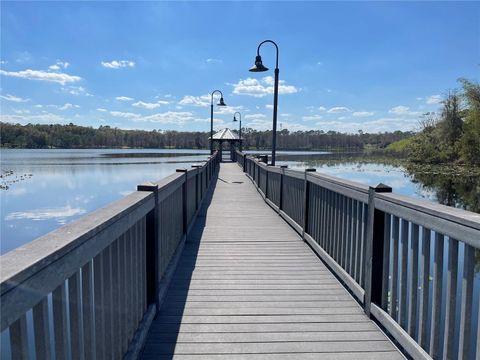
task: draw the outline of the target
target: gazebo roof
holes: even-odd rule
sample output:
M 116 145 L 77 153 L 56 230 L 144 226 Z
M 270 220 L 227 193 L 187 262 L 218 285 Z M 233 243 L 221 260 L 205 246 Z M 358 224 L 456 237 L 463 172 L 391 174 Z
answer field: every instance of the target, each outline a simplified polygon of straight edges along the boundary
M 233 132 L 228 128 L 226 128 L 216 132 L 213 136 L 213 140 L 224 140 L 237 141 L 239 140 L 239 136 Z

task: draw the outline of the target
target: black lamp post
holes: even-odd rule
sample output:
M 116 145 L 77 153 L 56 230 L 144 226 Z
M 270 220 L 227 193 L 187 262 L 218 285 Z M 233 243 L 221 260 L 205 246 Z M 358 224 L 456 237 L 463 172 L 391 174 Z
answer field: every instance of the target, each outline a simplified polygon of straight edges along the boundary
M 270 43 L 274 45 L 276 49 L 276 66 L 274 72 L 275 75 L 274 80 L 274 93 L 273 116 L 273 122 L 272 151 L 272 155 L 271 164 L 275 167 L 276 142 L 277 117 L 278 97 L 279 70 L 278 66 L 279 50 L 277 45 L 274 41 L 270 40 L 265 40 L 258 45 L 256 58 L 255 61 L 255 65 L 248 71 L 255 72 L 263 72 L 268 71 L 268 68 L 263 65 L 262 60 L 260 54 L 260 47 L 265 43 Z
M 213 101 L 213 97 L 216 92 L 220 93 L 220 97 L 221 96 L 218 104 L 216 105 L 221 106 L 226 106 L 225 102 L 224 104 L 223 93 L 219 90 L 214 90 L 211 94 L 211 120 L 210 139 L 210 150 L 211 156 L 213 153 L 213 108 L 214 106 Z
M 239 121 L 239 150 L 241 153 L 242 149 L 242 142 L 241 133 L 242 129 L 241 120 L 241 114 L 240 112 L 236 112 L 235 111 L 233 120 L 234 122 Z M 239 118 L 237 121 L 236 114 L 240 115 L 239 116 Z

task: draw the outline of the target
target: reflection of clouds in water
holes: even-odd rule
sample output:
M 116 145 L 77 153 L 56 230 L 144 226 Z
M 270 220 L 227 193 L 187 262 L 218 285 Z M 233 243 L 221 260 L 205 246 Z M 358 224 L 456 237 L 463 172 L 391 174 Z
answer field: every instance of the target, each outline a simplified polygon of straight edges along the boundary
M 54 208 L 44 208 L 24 211 L 22 212 L 12 212 L 5 217 L 5 221 L 29 219 L 28 220 L 38 221 L 49 220 L 54 219 L 61 224 L 66 223 L 66 218 L 73 216 L 84 214 L 86 210 L 82 208 L 73 208 L 69 205 L 64 207 Z

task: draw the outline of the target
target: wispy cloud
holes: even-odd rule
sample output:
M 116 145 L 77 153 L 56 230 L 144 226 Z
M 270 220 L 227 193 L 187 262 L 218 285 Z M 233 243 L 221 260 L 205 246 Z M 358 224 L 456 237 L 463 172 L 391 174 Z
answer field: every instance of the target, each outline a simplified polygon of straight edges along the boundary
M 65 103 L 65 104 L 57 109 L 62 110 L 66 110 L 74 108 L 80 108 L 80 106 L 75 104 L 67 103 Z
M 429 104 L 437 104 L 441 103 L 442 99 L 442 96 L 440 95 L 431 95 L 426 98 L 426 103 Z
M 102 108 L 97 108 L 96 110 L 100 112 L 106 112 L 109 110 Z
M 168 103 L 170 102 L 161 100 L 154 103 L 152 103 L 140 101 L 133 103 L 132 106 L 136 107 L 150 110 L 158 108 L 162 105 L 170 104 Z
M 125 96 L 119 96 L 115 98 L 115 99 L 119 101 L 123 101 L 128 102 L 128 101 L 132 101 L 135 99 Z
M 92 97 L 93 95 L 88 92 L 84 87 L 80 86 L 67 86 L 69 87 L 62 88 L 60 89 L 64 92 L 72 95 L 79 96 L 83 96 Z
M 15 102 L 20 103 L 24 102 L 28 102 L 30 99 L 27 98 L 27 99 L 15 96 L 10 94 L 5 94 L 7 95 L 0 95 L 0 98 L 7 101 Z
M 358 112 L 354 112 L 351 114 L 355 117 L 366 117 L 374 115 L 374 113 L 373 112 L 363 111 L 356 111 Z
M 86 214 L 86 210 L 82 208 L 74 208 L 68 205 L 67 206 L 55 208 L 44 208 L 31 210 L 20 212 L 13 212 L 8 214 L 5 218 L 6 221 L 19 220 L 27 219 L 28 220 L 36 221 L 55 220 L 63 225 L 65 223 L 67 218 L 78 215 Z
M 205 60 L 208 63 L 223 63 L 223 61 L 221 59 L 209 58 Z
M 346 107 L 342 106 L 338 107 L 333 107 L 331 108 L 326 112 L 331 113 L 337 113 L 350 112 L 350 109 Z
M 68 62 L 58 61 L 56 63 L 50 66 L 49 65 L 49 69 L 55 71 L 59 71 L 59 70 L 68 68 L 70 64 Z
M 182 125 L 187 122 L 191 122 L 194 121 L 194 115 L 190 112 L 179 112 L 171 111 L 144 116 L 140 114 L 136 113 L 129 112 L 111 111 L 110 114 L 111 116 L 129 119 L 136 122 L 146 122 L 167 124 L 171 124 Z
M 65 122 L 64 117 L 56 114 L 48 113 L 42 113 L 44 114 L 22 115 L 0 114 L 0 120 L 4 122 L 25 124 L 32 123 L 58 123 Z
M 254 78 L 248 78 L 241 80 L 237 83 L 233 85 L 233 93 L 239 95 L 243 95 L 257 97 L 263 97 L 274 93 L 274 78 L 270 75 L 259 80 Z M 287 85 L 284 80 L 280 80 L 279 85 L 278 94 L 289 94 L 296 93 L 300 90 L 292 85 Z
M 210 105 L 211 101 L 211 95 L 206 94 L 208 95 L 197 96 L 185 95 L 178 103 L 179 105 L 186 106 L 193 106 L 206 107 Z
M 101 64 L 103 67 L 111 69 L 117 69 L 129 67 L 131 68 L 135 67 L 135 63 L 134 61 L 126 60 L 114 60 L 109 62 L 105 61 L 102 61 Z
M 36 70 L 26 69 L 28 70 L 16 71 L 10 71 L 0 70 L 0 75 L 11 77 L 22 78 L 30 80 L 45 81 L 58 83 L 62 85 L 69 83 L 73 83 L 81 80 L 81 77 L 64 73 L 58 72 L 52 72 L 40 70 Z
M 303 115 L 302 120 L 307 121 L 318 121 L 322 119 L 323 117 L 320 115 L 312 115 L 310 116 L 304 116 Z

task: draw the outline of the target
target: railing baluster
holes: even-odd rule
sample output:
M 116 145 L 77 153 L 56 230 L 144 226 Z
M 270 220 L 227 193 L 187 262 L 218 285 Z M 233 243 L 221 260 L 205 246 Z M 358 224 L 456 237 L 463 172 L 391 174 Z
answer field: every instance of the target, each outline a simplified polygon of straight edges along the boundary
M 36 359 L 40 360 L 43 359 L 51 359 L 50 343 L 51 339 L 49 326 L 48 315 L 48 298 L 44 297 L 38 304 L 33 307 L 33 319 L 34 329 L 35 347 L 35 351 Z
M 428 349 L 429 345 L 428 326 L 429 311 L 430 291 L 430 275 L 431 243 L 431 231 L 425 227 L 423 228 L 422 245 L 422 267 L 420 273 L 422 276 L 422 283 L 419 307 L 419 325 L 418 329 L 419 339 L 419 343 L 423 349 Z
M 384 227 L 384 231 L 383 252 L 384 262 L 383 260 L 382 279 L 382 292 L 381 305 L 382 309 L 390 313 L 391 304 L 389 301 L 389 291 L 390 267 L 390 263 L 391 255 L 390 257 L 391 235 L 391 215 L 385 212 Z
M 465 243 L 464 252 L 464 266 L 461 287 L 460 319 L 459 348 L 458 359 L 468 359 L 473 347 L 470 340 L 472 332 L 472 317 L 473 299 L 474 279 L 475 257 L 475 248 Z M 477 345 L 477 351 L 479 351 L 478 344 Z
M 83 328 L 84 350 L 85 359 L 94 359 L 96 352 L 94 321 L 93 312 L 94 308 L 93 297 L 92 266 L 92 262 L 89 262 L 82 267 L 82 301 L 83 323 Z
M 442 301 L 443 279 L 443 267 L 444 245 L 444 235 L 437 232 L 435 235 L 435 239 L 433 277 L 434 284 L 433 287 L 431 307 L 432 309 L 432 319 L 430 335 L 430 349 L 429 354 L 434 358 L 441 356 L 440 341 L 440 337 L 442 324 L 441 321 Z
M 68 279 L 69 309 L 70 321 L 70 332 L 71 354 L 72 359 L 84 359 L 83 348 L 83 338 L 82 315 L 81 311 L 80 282 L 80 272 L 78 271 Z
M 11 348 L 12 360 L 16 360 L 29 359 L 28 343 L 27 332 L 27 328 L 26 315 L 24 314 L 10 326 L 10 344 Z
M 419 226 L 416 224 L 412 224 L 412 233 L 410 246 L 412 255 L 411 262 L 410 271 L 411 275 L 410 300 L 411 305 L 409 310 L 408 323 L 408 331 L 410 335 L 413 339 L 418 339 L 418 333 L 416 333 L 417 327 L 417 313 L 418 291 L 419 285 L 418 287 L 419 270 L 418 261 L 419 233 Z
M 454 352 L 455 339 L 456 311 L 457 280 L 458 272 L 458 241 L 452 238 L 450 238 L 448 242 L 448 268 L 446 288 L 446 300 L 447 302 L 445 312 L 445 327 L 443 343 L 444 348 L 443 351 L 443 358 L 448 359 L 452 359 L 455 357 Z
M 95 330 L 96 352 L 96 358 L 100 360 L 106 358 L 105 351 L 105 311 L 103 305 L 104 304 L 103 297 L 103 290 L 104 286 L 103 275 L 103 259 L 102 252 L 93 259 L 94 275 L 94 291 L 95 313 Z
M 113 346 L 112 339 L 113 329 L 112 308 L 111 310 L 112 302 L 112 288 L 111 265 L 111 246 L 109 246 L 102 252 L 103 278 L 103 284 L 104 288 L 103 297 L 104 324 L 105 340 L 105 358 L 109 359 L 113 357 Z
M 393 218 L 393 232 L 392 236 L 393 256 L 392 281 L 391 311 L 390 316 L 398 322 L 398 285 L 399 273 L 398 269 L 399 255 L 399 218 L 395 216 Z
M 407 275 L 408 253 L 409 224 L 410 223 L 402 218 L 401 224 L 400 252 L 401 250 L 400 256 L 401 260 L 400 264 L 399 291 L 399 324 L 403 327 L 401 328 L 407 329 L 407 298 L 408 282 Z
M 122 355 L 120 353 L 121 345 L 120 308 L 120 301 L 119 297 L 121 296 L 120 292 L 119 277 L 119 259 L 120 261 L 119 252 L 119 238 L 112 243 L 111 248 L 111 267 L 112 271 L 111 275 L 112 279 L 112 305 L 113 329 L 112 336 L 114 358 L 118 358 Z
M 55 339 L 55 359 L 67 359 L 69 355 L 68 348 L 68 341 L 67 336 L 68 332 L 67 321 L 67 293 L 65 283 L 61 283 L 52 293 L 53 322 L 53 332 Z

